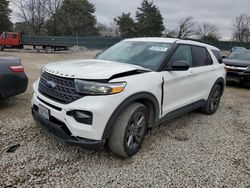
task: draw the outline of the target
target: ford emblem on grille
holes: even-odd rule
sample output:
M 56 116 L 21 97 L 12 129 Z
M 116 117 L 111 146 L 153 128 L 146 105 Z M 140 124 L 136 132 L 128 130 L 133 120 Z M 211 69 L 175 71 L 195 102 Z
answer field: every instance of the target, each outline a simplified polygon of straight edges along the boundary
M 56 87 L 56 83 L 52 81 L 47 81 L 46 83 L 47 87 L 52 88 L 50 89 L 54 89 Z

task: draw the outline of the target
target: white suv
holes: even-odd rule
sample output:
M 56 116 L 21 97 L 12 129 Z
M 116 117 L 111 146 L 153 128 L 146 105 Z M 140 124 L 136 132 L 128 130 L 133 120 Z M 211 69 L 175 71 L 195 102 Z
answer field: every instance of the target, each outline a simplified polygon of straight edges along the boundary
M 35 120 L 44 128 L 65 143 L 80 145 L 88 149 L 100 149 L 106 144 L 115 153 L 123 157 L 130 157 L 136 153 L 142 145 L 147 130 L 155 126 L 161 122 L 199 108 L 206 114 L 214 114 L 218 107 L 224 88 L 226 72 L 220 58 L 220 50 L 209 45 L 192 41 L 163 38 L 137 38 L 124 40 L 98 55 L 95 59 L 63 61 L 49 64 L 44 67 L 40 79 L 33 84 L 34 93 L 32 101 L 32 113 Z

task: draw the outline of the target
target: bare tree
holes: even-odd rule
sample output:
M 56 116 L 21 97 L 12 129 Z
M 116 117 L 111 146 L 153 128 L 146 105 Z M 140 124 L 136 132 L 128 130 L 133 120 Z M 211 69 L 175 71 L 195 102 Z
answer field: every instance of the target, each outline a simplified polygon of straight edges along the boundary
M 179 38 L 184 39 L 189 37 L 193 35 L 194 34 L 194 30 L 195 22 L 193 21 L 193 17 L 189 16 L 191 17 L 188 17 L 184 18 L 179 21 L 179 26 L 176 32 L 177 34 L 177 38 Z
M 16 7 L 16 15 L 19 17 L 20 21 L 25 22 L 32 30 L 33 34 L 38 35 L 41 33 L 41 30 L 44 26 L 48 17 L 48 12 L 46 6 L 47 0 L 13 0 L 13 3 Z
M 239 42 L 249 42 L 250 40 L 250 17 L 246 14 L 241 14 L 241 15 L 235 18 L 233 25 L 234 29 L 233 34 L 233 39 Z
M 204 40 L 218 40 L 220 37 L 219 30 L 216 25 L 206 22 L 204 22 L 200 24 L 197 29 L 196 34 L 197 35 L 199 39 Z
M 59 10 L 62 4 L 63 0 L 45 0 L 45 8 L 49 15 L 49 17 L 53 17 Z
M 163 33 L 164 38 L 165 37 L 172 38 L 176 38 L 177 36 L 177 32 L 174 30 L 168 30 L 166 29 Z

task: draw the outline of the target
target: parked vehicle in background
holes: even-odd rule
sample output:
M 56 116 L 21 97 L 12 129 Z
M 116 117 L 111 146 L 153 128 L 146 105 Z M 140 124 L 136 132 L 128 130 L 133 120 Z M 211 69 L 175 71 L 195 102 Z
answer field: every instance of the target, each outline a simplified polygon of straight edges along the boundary
M 5 49 L 6 48 L 13 48 L 36 49 L 37 51 L 44 50 L 47 52 L 51 52 L 56 51 L 63 50 L 67 49 L 71 47 L 82 47 L 90 49 L 106 49 L 111 46 L 119 42 L 120 42 L 121 38 L 119 37 L 89 37 L 71 36 L 67 37 L 63 36 L 34 36 L 20 35 L 20 33 L 8 32 L 3 32 L 0 36 L 0 51 Z
M 6 48 L 17 48 L 21 49 L 22 48 L 26 45 L 26 46 L 30 46 L 34 49 L 40 50 L 44 50 L 47 52 L 52 52 L 57 50 L 66 49 L 67 47 L 67 45 L 60 41 L 53 39 L 55 38 L 43 37 L 35 37 L 37 38 L 31 37 L 23 37 L 19 34 L 21 33 L 11 32 L 3 32 L 0 36 L 0 51 L 2 51 Z
M 227 73 L 227 81 L 230 82 L 243 83 L 250 82 L 250 50 L 242 50 L 240 51 L 235 51 L 230 53 L 227 57 L 223 59 L 224 64 L 225 62 Z
M 237 46 L 236 46 L 232 48 L 231 51 L 231 52 L 238 51 L 246 50 L 246 48 Z
M 0 57 L 0 100 L 1 100 L 20 94 L 26 91 L 28 83 L 28 79 L 24 71 L 24 68 L 19 59 L 14 57 Z
M 215 54 L 220 54 L 219 49 L 209 45 L 192 41 L 166 38 L 137 38 L 124 40 L 105 51 L 92 60 L 69 60 L 46 65 L 43 69 L 41 76 L 33 85 L 32 113 L 35 120 L 42 127 L 64 142 L 72 144 L 77 144 L 89 149 L 97 149 L 103 147 L 106 143 L 113 152 L 123 157 L 130 157 L 137 153 L 141 147 L 147 130 L 162 122 L 196 109 L 200 108 L 202 112 L 209 115 L 214 114 L 218 108 L 224 87 L 226 74 L 223 63 L 219 62 Z

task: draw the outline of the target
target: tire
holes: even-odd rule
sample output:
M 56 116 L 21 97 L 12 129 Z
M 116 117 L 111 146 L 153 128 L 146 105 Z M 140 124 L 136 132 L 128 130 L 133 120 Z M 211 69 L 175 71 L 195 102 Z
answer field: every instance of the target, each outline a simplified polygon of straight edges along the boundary
M 45 50 L 46 53 L 53 53 L 54 51 L 55 50 L 51 47 L 46 47 Z
M 115 122 L 112 129 L 110 139 L 109 137 L 108 143 L 109 147 L 113 153 L 125 158 L 130 157 L 134 155 L 138 152 L 142 145 L 144 138 L 146 134 L 149 122 L 148 119 L 149 119 L 148 112 L 145 106 L 140 103 L 133 103 L 122 112 Z
M 4 47 L 0 45 L 0 51 L 3 51 L 4 49 Z
M 217 110 L 219 106 L 220 102 L 220 99 L 222 94 L 222 90 L 221 86 L 217 85 L 215 85 L 212 89 L 210 93 L 209 97 L 206 103 L 206 105 L 200 110 L 205 114 L 210 115 L 214 114 Z

